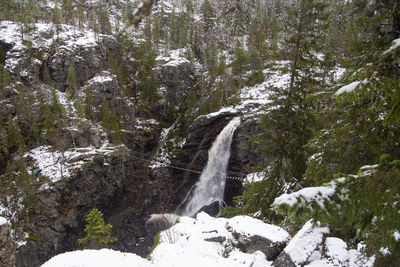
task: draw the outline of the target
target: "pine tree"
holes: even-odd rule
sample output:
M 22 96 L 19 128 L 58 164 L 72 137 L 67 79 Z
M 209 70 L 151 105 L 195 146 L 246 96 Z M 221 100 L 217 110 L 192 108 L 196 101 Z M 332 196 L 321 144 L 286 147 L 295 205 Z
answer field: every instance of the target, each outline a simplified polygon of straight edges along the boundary
M 111 129 L 112 142 L 117 145 L 121 144 L 122 143 L 121 134 L 121 130 L 119 120 L 116 114 L 113 114 L 111 117 Z
M 13 117 L 10 115 L 8 119 L 7 140 L 8 138 L 8 150 L 14 152 L 18 150 L 20 148 L 18 147 L 24 146 L 24 139 L 20 132 L 20 130 L 18 125 L 19 124 L 15 122 Z
M 56 0 L 55 2 L 55 6 L 53 10 L 53 24 L 55 25 L 57 36 L 59 36 L 59 33 L 61 29 L 61 14 L 58 6 L 58 2 Z
M 92 86 L 87 86 L 85 91 L 84 104 L 84 110 L 85 118 L 90 120 L 93 119 L 94 108 L 93 107 Z
M 186 46 L 187 42 L 187 24 L 184 13 L 181 13 L 180 15 L 179 22 L 178 33 L 179 47 L 182 48 Z
M 112 243 L 116 241 L 116 239 L 111 237 L 111 233 L 112 225 L 108 224 L 105 224 L 103 217 L 103 213 L 96 208 L 93 208 L 90 212 L 85 219 L 87 223 L 85 227 L 85 231 L 86 235 L 85 237 L 77 240 L 78 244 L 85 244 L 89 242 L 94 242 L 93 246 L 96 248 L 100 248 L 109 243 Z
M 158 47 L 158 45 L 160 41 L 161 37 L 161 33 L 160 18 L 158 15 L 154 20 L 153 23 L 153 41 L 155 46 Z
M 102 124 L 105 129 L 109 131 L 112 129 L 112 115 L 109 108 L 108 102 L 106 98 L 105 97 L 103 101 L 102 112 Z
M 74 17 L 74 12 L 72 4 L 72 0 L 62 0 L 62 11 L 65 23 L 67 24 L 71 23 L 71 22 Z
M 73 60 L 70 64 L 69 69 L 67 80 L 68 82 L 68 86 L 67 90 L 68 96 L 70 99 L 74 98 L 77 90 L 78 88 L 78 83 L 75 67 Z
M 83 30 L 84 26 L 84 24 L 86 21 L 86 17 L 85 13 L 84 8 L 85 5 L 84 0 L 79 0 L 78 3 L 77 7 L 78 7 L 76 16 L 78 20 L 78 25 L 81 30 Z
M 109 17 L 109 13 L 108 13 L 107 9 L 103 8 L 98 8 L 96 11 L 97 18 L 98 22 L 98 25 L 100 25 L 100 32 L 104 34 L 110 34 L 112 33 L 112 29 Z
M 204 28 L 204 37 L 205 37 L 207 41 L 209 37 L 208 36 L 209 32 L 213 29 L 214 22 L 216 17 L 216 13 L 209 0 L 204 0 L 201 6 L 202 20 L 203 20 Z
M 243 47 L 243 46 L 239 40 L 237 40 L 234 52 L 234 58 L 232 62 L 232 73 L 237 76 L 239 87 L 240 89 L 243 85 L 242 82 L 243 78 L 243 74 L 244 74 L 247 68 L 248 60 L 249 60 L 246 52 Z

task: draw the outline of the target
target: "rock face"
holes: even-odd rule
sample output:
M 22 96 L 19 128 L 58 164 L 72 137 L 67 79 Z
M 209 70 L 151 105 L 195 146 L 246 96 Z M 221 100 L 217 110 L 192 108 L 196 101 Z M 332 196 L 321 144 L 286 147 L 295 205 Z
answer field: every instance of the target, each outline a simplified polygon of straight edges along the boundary
M 0 260 L 1 266 L 14 266 L 15 262 L 15 256 L 14 251 L 16 247 L 16 244 L 14 244 L 11 238 L 10 228 L 8 224 L 7 223 L 3 224 L 2 225 L 0 221 Z M 0 220 L 4 218 L 1 218 L 0 216 Z
M 82 86 L 84 82 L 93 77 L 99 72 L 100 68 L 107 66 L 108 55 L 111 53 L 116 51 L 118 47 L 116 40 L 108 36 L 103 36 L 101 41 L 95 46 L 77 46 L 75 50 L 65 49 L 57 49 L 56 53 L 50 57 L 48 63 L 47 63 L 51 77 L 54 81 L 56 88 L 61 91 L 65 91 L 68 85 L 67 80 L 70 65 L 73 63 L 75 67 L 78 81 Z
M 56 254 L 85 247 L 76 245 L 77 239 L 84 236 L 85 217 L 91 209 L 96 207 L 104 213 L 105 221 L 113 225 L 112 235 L 118 238 L 118 241 L 109 245 L 110 248 L 125 251 L 131 251 L 143 256 L 147 253 L 152 241 L 145 231 L 145 220 L 153 209 L 157 209 L 160 204 L 159 200 L 153 196 L 146 172 L 146 167 L 132 157 L 132 151 L 121 145 L 118 150 L 108 155 L 98 155 L 94 157 L 93 161 L 87 164 L 73 176 L 65 180 L 61 180 L 49 188 L 42 191 L 38 197 L 43 207 L 43 212 L 38 214 L 34 219 L 32 234 L 36 241 L 31 241 L 19 249 L 17 256 L 17 266 L 38 266 Z
M 214 202 L 208 205 L 204 206 L 197 212 L 195 213 L 197 214 L 201 212 L 204 212 L 211 216 L 215 217 L 219 216 L 220 212 L 220 206 L 224 205 L 218 201 L 214 201 Z

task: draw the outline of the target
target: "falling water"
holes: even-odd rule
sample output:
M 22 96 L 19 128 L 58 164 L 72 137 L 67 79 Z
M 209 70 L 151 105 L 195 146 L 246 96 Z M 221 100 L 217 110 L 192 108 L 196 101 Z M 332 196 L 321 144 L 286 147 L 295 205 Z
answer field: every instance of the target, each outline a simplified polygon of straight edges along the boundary
M 192 198 L 187 203 L 181 215 L 192 216 L 204 206 L 208 205 L 216 201 L 223 201 L 224 192 L 226 180 L 226 175 L 227 167 L 230 155 L 230 148 L 233 135 L 237 127 L 240 123 L 240 117 L 235 117 L 221 132 L 217 137 L 208 153 L 208 161 L 200 176 L 199 180 L 194 187 L 194 191 L 190 192 Z M 189 196 L 186 197 L 188 200 Z

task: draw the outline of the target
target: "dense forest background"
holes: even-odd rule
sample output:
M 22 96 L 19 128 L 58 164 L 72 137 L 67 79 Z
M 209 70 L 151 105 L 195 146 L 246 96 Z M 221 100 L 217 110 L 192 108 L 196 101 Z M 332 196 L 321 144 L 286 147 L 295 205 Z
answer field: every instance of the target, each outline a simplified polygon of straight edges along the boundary
M 366 253 L 376 255 L 376 264 L 380 266 L 395 266 L 400 258 L 400 43 L 400 0 L 261 0 L 147 1 L 21 0 L 0 0 L 0 21 L 15 21 L 29 57 L 45 59 L 30 37 L 39 23 L 51 23 L 52 40 L 62 42 L 60 34 L 69 24 L 71 31 L 93 31 L 99 39 L 104 35 L 114 35 L 121 48 L 107 59 L 103 68 L 116 76 L 123 91 L 147 118 L 154 118 L 167 127 L 182 115 L 181 128 L 198 116 L 239 104 L 241 88 L 255 86 L 268 80 L 268 70 L 278 71 L 290 81 L 285 86 L 269 88 L 269 102 L 263 107 L 261 129 L 263 133 L 253 137 L 254 145 L 271 160 L 261 163 L 256 170 L 265 172 L 265 180 L 248 185 L 241 196 L 236 197 L 236 207 L 226 207 L 223 215 L 251 214 L 271 223 L 295 227 L 313 218 L 330 227 L 331 231 L 354 247 L 361 243 L 366 244 Z M 57 144 L 56 136 L 69 120 L 65 110 L 56 97 L 56 90 L 65 91 L 76 107 L 78 117 L 100 122 L 113 144 L 122 144 L 121 131 L 124 127 L 121 114 L 111 112 L 108 101 L 103 102 L 98 115 L 93 106 L 91 87 L 82 90 L 85 80 L 79 77 L 73 62 L 68 67 L 68 80 L 65 89 L 56 86 L 46 64 L 36 79 L 53 88 L 49 99 L 35 92 L 24 79 L 11 73 L 5 64 L 7 47 L 2 44 L 0 55 L 0 104 L 13 106 L 13 112 L 0 114 L 0 190 L 2 197 L 1 205 L 17 210 L 13 203 L 22 203 L 25 208 L 16 220 L 24 224 L 37 207 L 34 194 L 45 181 L 29 174 L 21 155 L 39 144 L 46 143 Z M 154 69 L 156 56 L 178 49 L 195 67 L 199 77 L 194 88 L 189 88 L 184 100 L 178 106 L 163 102 L 164 116 L 158 116 L 154 108 L 164 98 L 157 89 Z M 295 192 L 304 192 L 293 196 L 292 201 L 277 201 L 279 196 Z M 319 192 L 309 198 L 301 188 L 313 188 Z

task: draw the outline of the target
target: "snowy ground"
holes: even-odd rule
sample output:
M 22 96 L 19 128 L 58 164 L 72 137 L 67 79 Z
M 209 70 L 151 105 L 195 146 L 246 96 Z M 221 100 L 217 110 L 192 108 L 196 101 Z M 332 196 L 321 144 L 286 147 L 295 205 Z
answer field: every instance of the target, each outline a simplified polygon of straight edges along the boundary
M 307 222 L 299 232 L 291 239 L 290 235 L 280 227 L 264 223 L 259 220 L 246 216 L 238 216 L 230 219 L 222 218 L 213 218 L 204 213 L 199 213 L 196 219 L 185 217 L 180 217 L 177 223 L 169 229 L 161 232 L 159 243 L 146 260 L 134 254 L 120 252 L 106 249 L 100 250 L 88 250 L 69 252 L 54 257 L 42 266 L 45 267 L 58 267 L 62 266 L 69 267 L 76 266 L 85 267 L 128 266 L 151 267 L 185 267 L 189 266 L 196 267 L 212 266 L 225 267 L 247 266 L 258 267 L 274 266 L 272 262 L 266 260 L 265 255 L 259 251 L 252 253 L 244 253 L 236 247 L 235 233 L 249 237 L 257 235 L 267 238 L 273 242 L 289 242 L 284 251 L 292 260 L 296 266 L 348 266 L 353 267 L 360 266 L 372 266 L 373 259 L 363 260 L 358 250 L 349 250 L 346 245 L 341 239 L 332 237 L 323 238 L 329 233 L 329 228 L 314 226 L 312 221 Z

